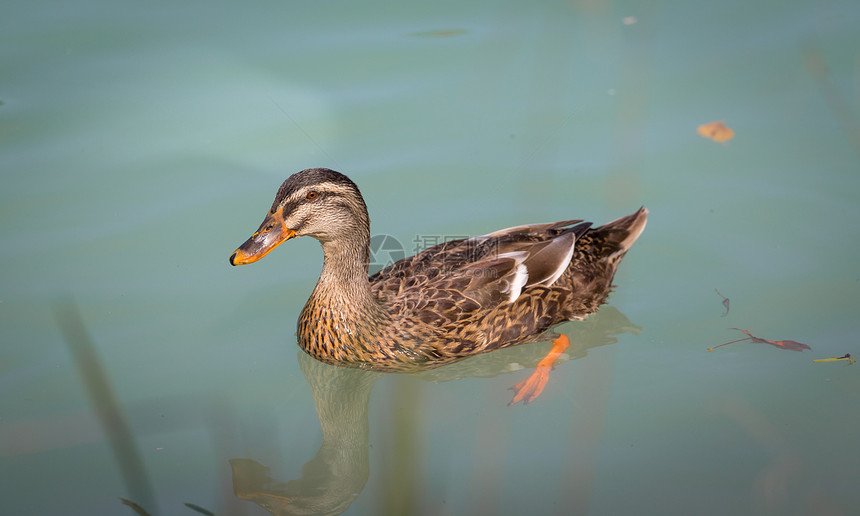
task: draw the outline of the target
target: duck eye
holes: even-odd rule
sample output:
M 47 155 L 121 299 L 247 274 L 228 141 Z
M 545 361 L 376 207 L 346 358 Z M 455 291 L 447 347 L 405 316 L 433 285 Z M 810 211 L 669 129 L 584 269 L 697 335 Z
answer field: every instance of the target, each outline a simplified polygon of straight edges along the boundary
M 309 200 L 311 200 L 315 199 L 318 195 L 319 194 L 315 191 L 311 191 L 307 193 L 306 198 Z

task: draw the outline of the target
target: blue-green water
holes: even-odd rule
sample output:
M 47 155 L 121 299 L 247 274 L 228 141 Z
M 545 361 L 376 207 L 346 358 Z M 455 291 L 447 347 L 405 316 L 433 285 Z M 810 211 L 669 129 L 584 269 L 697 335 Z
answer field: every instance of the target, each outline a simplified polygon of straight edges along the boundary
M 860 5 L 844 2 L 477 2 L 413 3 L 295 2 L 122 4 L 101 2 L 7 2 L 0 18 L 0 135 L 2 272 L 0 276 L 0 513 L 14 515 L 135 513 L 118 499 L 130 498 L 153 514 L 195 514 L 188 502 L 220 514 L 266 514 L 260 506 L 302 506 L 359 514 L 852 514 L 860 504 L 860 366 L 811 360 L 858 353 L 860 170 Z M 588 322 L 561 325 L 574 343 L 540 398 L 527 406 L 508 406 L 510 391 L 548 347 L 541 343 L 493 353 L 421 376 L 369 376 L 308 362 L 295 345 L 295 321 L 315 282 L 323 255 L 313 239 L 292 240 L 252 267 L 230 268 L 226 257 L 258 226 L 281 181 L 293 172 L 318 165 L 350 174 L 365 194 L 375 233 L 393 235 L 411 254 L 415 238 L 473 235 L 523 223 L 582 217 L 600 224 L 647 205 L 650 223 L 620 268 L 610 306 Z M 78 306 L 116 412 L 99 403 L 70 350 L 70 306 Z M 801 353 L 750 342 L 706 349 L 744 336 L 728 327 L 747 329 L 763 339 L 800 341 L 813 349 Z M 724 119 L 736 137 L 722 145 L 695 134 L 699 124 Z M 726 317 L 716 288 L 732 302 Z

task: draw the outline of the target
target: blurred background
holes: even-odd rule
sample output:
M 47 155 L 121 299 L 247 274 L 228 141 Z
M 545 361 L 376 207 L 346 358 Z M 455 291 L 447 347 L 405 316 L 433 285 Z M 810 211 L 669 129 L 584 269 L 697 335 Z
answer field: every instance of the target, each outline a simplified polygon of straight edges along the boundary
M 739 2 L 625 1 L 453 2 L 132 2 L 10 0 L 0 16 L 0 254 L 0 497 L 3 514 L 286 514 L 290 512 L 368 514 L 851 514 L 859 504 L 860 365 L 812 360 L 858 353 L 860 162 L 860 4 L 848 0 Z M 375 235 L 391 235 L 412 255 L 420 239 L 476 235 L 523 223 L 579 218 L 603 223 L 647 205 L 649 225 L 618 271 L 616 290 L 595 321 L 561 325 L 574 343 L 540 398 L 527 406 L 508 406 L 510 387 L 524 378 L 548 345 L 536 344 L 481 356 L 427 375 L 355 375 L 305 362 L 295 343 L 295 321 L 318 276 L 323 255 L 313 239 L 292 240 L 252 267 L 231 268 L 226 258 L 257 228 L 283 179 L 297 171 L 319 165 L 345 172 L 363 189 Z M 729 328 L 745 329 L 761 339 L 804 342 L 810 351 L 747 341 L 707 350 L 745 335 Z M 698 127 L 720 120 L 732 133 L 709 131 Z

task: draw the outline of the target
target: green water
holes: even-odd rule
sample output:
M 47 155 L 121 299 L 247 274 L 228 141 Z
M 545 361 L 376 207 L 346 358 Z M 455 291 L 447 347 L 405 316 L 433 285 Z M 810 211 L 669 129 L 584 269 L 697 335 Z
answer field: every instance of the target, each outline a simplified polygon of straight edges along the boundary
M 5 2 L 0 22 L 0 233 L 3 267 L 0 276 L 0 514 L 135 514 L 118 499 L 129 498 L 152 514 L 195 514 L 187 502 L 221 515 L 265 514 L 273 506 L 358 514 L 852 514 L 860 503 L 860 366 L 811 360 L 858 353 L 860 170 L 860 5 L 847 0 L 826 2 L 340 2 L 177 3 Z M 295 321 L 320 272 L 322 253 L 310 238 L 290 241 L 258 263 L 232 269 L 227 256 L 257 227 L 282 180 L 295 171 L 322 165 L 349 174 L 364 192 L 375 234 L 392 235 L 411 255 L 416 238 L 477 235 L 518 224 L 580 217 L 601 224 L 645 205 L 651 212 L 647 229 L 623 262 L 609 306 L 588 322 L 561 325 L 574 343 L 541 396 L 528 406 L 507 406 L 511 391 L 548 348 L 541 343 L 490 354 L 416 377 L 360 373 L 309 362 L 295 345 Z M 800 352 L 744 341 L 708 352 L 707 348 L 742 337 L 733 326 L 770 340 L 794 339 L 813 348 Z M 736 136 L 724 145 L 697 135 L 698 125 L 724 119 Z M 715 288 L 731 300 L 725 312 Z

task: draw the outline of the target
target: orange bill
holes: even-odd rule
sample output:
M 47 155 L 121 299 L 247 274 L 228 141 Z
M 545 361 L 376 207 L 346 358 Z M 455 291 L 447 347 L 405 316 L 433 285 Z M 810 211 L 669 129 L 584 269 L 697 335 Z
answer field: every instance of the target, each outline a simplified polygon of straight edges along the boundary
M 262 258 L 280 244 L 296 235 L 294 230 L 287 228 L 282 219 L 280 209 L 277 212 L 269 214 L 260 226 L 258 230 L 248 239 L 230 256 L 229 260 L 232 265 L 242 265 L 252 263 Z

